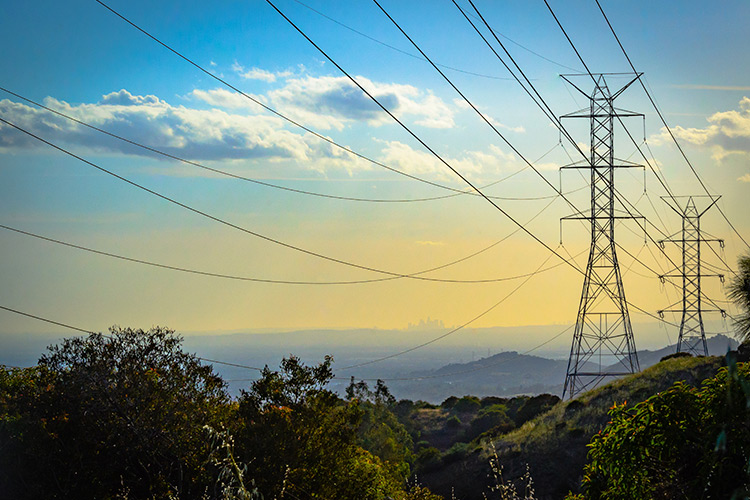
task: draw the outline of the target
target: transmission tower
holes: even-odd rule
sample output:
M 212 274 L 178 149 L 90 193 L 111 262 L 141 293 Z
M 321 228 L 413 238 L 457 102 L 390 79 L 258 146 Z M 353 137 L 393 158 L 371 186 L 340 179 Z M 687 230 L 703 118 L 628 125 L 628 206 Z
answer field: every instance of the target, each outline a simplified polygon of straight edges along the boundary
M 721 309 L 703 309 L 703 295 L 701 289 L 701 278 L 706 277 L 719 277 L 723 283 L 724 276 L 719 274 L 703 274 L 701 263 L 701 243 L 718 242 L 723 249 L 724 240 L 712 238 L 708 239 L 701 236 L 700 218 L 713 206 L 717 203 L 720 197 L 696 196 L 689 196 L 685 207 L 675 206 L 666 198 L 662 198 L 670 207 L 682 217 L 682 229 L 679 237 L 675 235 L 659 242 L 663 249 L 665 242 L 681 244 L 682 252 L 682 270 L 674 269 L 675 274 L 666 274 L 659 277 L 663 282 L 668 278 L 682 278 L 682 309 L 666 309 L 657 312 L 663 317 L 665 312 L 682 312 L 682 317 L 676 352 L 685 352 L 695 355 L 708 355 L 702 313 L 707 312 L 719 312 L 725 316 L 725 311 Z M 694 198 L 708 198 L 712 199 L 709 205 L 699 213 Z M 669 307 L 677 306 L 678 302 Z M 675 197 L 674 203 L 678 203 Z
M 614 173 L 617 168 L 641 167 L 635 164 L 614 159 L 614 119 L 644 115 L 614 108 L 614 100 L 641 76 L 638 75 L 613 93 L 606 80 L 613 74 L 596 74 L 594 89 L 589 95 L 569 78 L 582 75 L 561 75 L 564 79 L 590 101 L 589 107 L 561 117 L 590 119 L 590 158 L 561 168 L 590 169 L 590 186 L 591 206 L 589 215 L 582 213 L 563 218 L 565 220 L 577 219 L 590 221 L 591 240 L 590 249 L 567 371 L 563 395 L 571 397 L 596 385 L 606 378 L 634 373 L 640 370 L 615 245 L 615 220 L 634 218 L 628 214 L 617 216 Z

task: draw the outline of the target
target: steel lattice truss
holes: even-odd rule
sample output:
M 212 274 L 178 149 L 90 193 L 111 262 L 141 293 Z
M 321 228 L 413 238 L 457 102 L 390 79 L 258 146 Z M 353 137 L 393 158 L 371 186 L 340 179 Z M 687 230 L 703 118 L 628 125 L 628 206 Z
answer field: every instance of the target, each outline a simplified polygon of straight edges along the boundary
M 699 213 L 693 197 L 688 197 L 685 207 L 674 206 L 667 199 L 668 205 L 682 217 L 682 224 L 681 237 L 672 237 L 660 241 L 662 247 L 666 241 L 681 244 L 682 252 L 682 267 L 680 272 L 660 276 L 663 282 L 666 278 L 682 278 L 682 309 L 666 309 L 658 312 L 663 316 L 664 312 L 682 312 L 682 318 L 676 352 L 685 352 L 695 355 L 708 355 L 703 318 L 703 312 L 720 312 L 725 315 L 725 310 L 717 309 L 707 309 L 703 307 L 704 296 L 701 289 L 701 278 L 706 277 L 718 277 L 723 280 L 723 275 L 703 273 L 701 263 L 701 244 L 705 242 L 719 242 L 723 247 L 723 239 L 704 239 L 701 234 L 700 219 L 702 215 L 718 201 L 720 197 L 711 197 L 711 201 L 707 208 Z
M 591 232 L 590 250 L 567 371 L 563 396 L 573 397 L 577 394 L 595 386 L 606 378 L 634 373 L 640 370 L 615 244 L 615 220 L 624 218 L 615 215 L 616 198 L 614 173 L 617 168 L 638 167 L 626 162 L 616 162 L 614 154 L 614 118 L 643 115 L 616 109 L 613 102 L 636 78 L 613 94 L 603 74 L 595 77 L 595 87 L 590 96 L 564 76 L 566 80 L 590 100 L 589 108 L 567 115 L 562 118 L 588 118 L 590 122 L 590 159 L 582 164 L 573 164 L 562 168 L 582 168 L 590 170 L 591 207 L 590 214 L 577 214 L 563 219 L 582 219 L 590 222 Z

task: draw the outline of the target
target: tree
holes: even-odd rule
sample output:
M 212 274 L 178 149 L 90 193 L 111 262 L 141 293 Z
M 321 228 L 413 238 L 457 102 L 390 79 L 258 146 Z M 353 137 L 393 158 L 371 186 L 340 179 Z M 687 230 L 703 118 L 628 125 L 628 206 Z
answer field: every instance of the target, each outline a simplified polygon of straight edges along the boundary
M 742 310 L 741 315 L 734 321 L 737 329 L 736 335 L 744 341 L 750 340 L 750 254 L 738 258 L 738 273 L 731 280 L 728 287 L 728 297 Z
M 376 456 L 404 482 L 409 478 L 411 467 L 415 460 L 413 452 L 413 440 L 404 426 L 398 419 L 393 411 L 398 403 L 382 380 L 378 379 L 374 391 L 370 390 L 366 382 L 362 381 L 355 383 L 353 376 L 346 390 L 346 396 L 349 401 L 357 403 L 362 412 L 357 432 L 357 443 L 369 452 Z
M 203 426 L 220 427 L 230 407 L 223 380 L 197 358 L 181 350 L 182 339 L 170 329 L 156 327 L 147 331 L 112 328 L 109 336 L 98 334 L 64 340 L 61 345 L 52 346 L 33 369 L 5 372 L 0 379 L 0 468 L 7 472 L 0 476 L 0 491 L 12 492 L 12 498 L 109 498 L 126 493 L 131 498 L 196 498 L 211 490 L 215 482 L 209 461 L 210 447 Z
M 240 430 L 237 435 L 236 446 L 249 471 L 248 476 L 254 478 L 260 491 L 268 498 L 283 498 L 288 491 L 289 497 L 304 500 L 316 498 L 347 500 L 383 500 L 388 497 L 403 498 L 403 478 L 392 467 L 357 444 L 357 432 L 362 421 L 363 412 L 358 400 L 343 401 L 325 387 L 333 375 L 331 369 L 332 358 L 328 355 L 318 366 L 308 367 L 292 356 L 283 360 L 279 371 L 272 371 L 266 366 L 261 374 L 261 378 L 253 383 L 248 391 L 243 391 L 239 400 Z

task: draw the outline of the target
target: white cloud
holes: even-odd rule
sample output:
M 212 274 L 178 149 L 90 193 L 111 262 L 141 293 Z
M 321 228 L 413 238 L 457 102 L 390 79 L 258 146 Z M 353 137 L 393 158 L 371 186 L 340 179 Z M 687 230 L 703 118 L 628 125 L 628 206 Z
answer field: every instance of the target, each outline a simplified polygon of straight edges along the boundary
M 46 105 L 92 125 L 169 154 L 196 160 L 245 160 L 296 161 L 302 168 L 323 171 L 332 169 L 354 171 L 373 168 L 371 164 L 298 129 L 280 117 L 270 115 L 250 99 L 225 89 L 194 89 L 187 99 L 195 99 L 195 105 L 174 105 L 154 95 L 135 95 L 124 89 L 104 95 L 97 103 L 72 104 L 50 97 L 45 100 Z M 272 107 L 290 118 L 320 131 L 346 128 L 358 123 L 375 127 L 394 122 L 357 87 L 344 77 L 290 77 L 291 72 L 272 73 L 257 69 L 247 70 L 235 64 L 235 70 L 250 73 L 263 79 L 286 78 L 281 86 L 262 95 L 251 95 L 256 100 Z M 55 143 L 80 146 L 99 153 L 117 153 L 163 158 L 145 150 L 107 136 L 43 110 L 10 100 L 1 100 L 0 113 L 10 121 Z M 413 124 L 433 128 L 449 128 L 454 126 L 454 108 L 430 92 L 408 85 L 380 83 L 359 76 L 357 81 L 399 118 Z M 413 151 L 398 151 L 400 143 L 392 143 L 387 156 L 398 157 L 414 173 L 442 172 L 431 159 Z M 27 149 L 41 146 L 32 138 L 0 125 L 0 149 Z M 491 153 L 475 152 L 454 160 L 466 172 L 478 172 L 479 164 L 486 165 L 494 159 Z
M 235 62 L 231 69 L 244 79 L 264 81 L 268 83 L 273 83 L 279 78 L 286 78 L 293 75 L 292 71 L 272 72 L 259 68 L 255 67 L 247 69 Z
M 737 180 L 741 182 L 745 182 L 750 183 L 750 173 L 748 174 L 746 174 L 738 178 Z
M 398 141 L 383 141 L 385 146 L 382 152 L 384 162 L 398 169 L 414 175 L 434 177 L 446 180 L 458 181 L 458 177 L 444 164 L 429 152 L 416 150 Z M 490 145 L 487 151 L 469 151 L 456 158 L 442 156 L 448 164 L 463 175 L 474 180 L 480 181 L 501 172 L 505 172 L 512 168 L 518 168 L 521 163 L 511 154 L 505 153 L 496 146 Z
M 287 79 L 282 87 L 270 91 L 264 95 L 251 95 L 257 100 L 272 107 L 290 118 L 320 130 L 342 130 L 351 124 L 359 122 L 374 126 L 389 124 L 394 122 L 385 112 L 346 77 L 317 77 L 308 76 Z M 377 83 L 362 77 L 357 77 L 357 81 L 373 96 L 402 121 L 412 119 L 414 124 L 430 128 L 452 128 L 454 124 L 454 110 L 442 100 L 428 91 L 422 91 L 410 85 Z M 259 107 L 248 99 L 236 93 L 225 89 L 218 88 L 209 90 L 196 89 L 190 95 L 210 105 L 232 110 L 247 109 L 257 111 Z
M 671 128 L 676 139 L 709 149 L 716 160 L 720 161 L 727 156 L 737 154 L 750 155 L 750 98 L 744 96 L 739 103 L 739 109 L 714 113 L 707 120 L 710 124 L 705 128 L 686 128 L 678 126 Z M 650 139 L 657 144 L 667 142 L 671 139 L 666 129 L 662 129 L 660 133 Z
M 123 88 L 122 90 L 104 95 L 99 104 L 106 105 L 132 106 L 153 105 L 164 104 L 156 96 L 152 95 L 140 96 L 131 94 Z
M 364 122 L 372 126 L 379 126 L 393 121 L 385 112 L 346 77 L 309 77 L 289 79 L 284 87 L 268 92 L 267 97 L 276 109 L 294 118 L 322 129 L 334 128 L 340 130 L 352 122 Z M 429 92 L 424 92 L 410 85 L 378 83 L 363 77 L 356 77 L 357 81 L 384 106 L 400 119 L 413 118 L 416 124 L 432 128 L 450 128 L 454 126 L 452 109 L 440 99 Z
M 261 159 L 274 161 L 289 160 L 297 161 L 303 168 L 324 169 L 326 164 L 339 167 L 352 156 L 308 134 L 301 135 L 285 129 L 285 122 L 279 118 L 265 115 L 234 114 L 218 109 L 203 110 L 171 105 L 155 96 L 140 96 L 131 94 L 125 89 L 105 95 L 98 103 L 74 105 L 48 97 L 45 101 L 46 105 L 82 121 L 167 153 L 196 160 Z M 8 100 L 1 100 L 0 114 L 9 121 L 52 142 L 86 147 L 98 152 L 109 152 L 156 157 L 152 153 L 107 136 L 45 111 Z M 28 149 L 41 145 L 35 140 L 6 126 L 0 126 L 0 148 Z M 355 162 L 347 168 L 362 168 L 362 162 Z

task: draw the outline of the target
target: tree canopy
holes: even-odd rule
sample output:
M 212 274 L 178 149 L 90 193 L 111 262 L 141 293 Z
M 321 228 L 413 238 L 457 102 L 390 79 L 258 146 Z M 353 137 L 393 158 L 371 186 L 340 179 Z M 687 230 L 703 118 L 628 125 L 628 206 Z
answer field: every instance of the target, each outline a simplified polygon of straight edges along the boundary
M 64 340 L 61 345 L 51 346 L 35 368 L 2 372 L 0 379 L 0 463 L 0 490 L 12 493 L 12 498 L 108 498 L 122 493 L 134 498 L 199 496 L 212 487 L 207 460 L 210 453 L 203 425 L 218 426 L 223 421 L 229 399 L 222 379 L 195 357 L 181 350 L 182 339 L 171 330 L 157 327 L 147 330 L 112 328 L 109 335 L 96 334 Z
M 737 329 L 737 336 L 744 341 L 750 340 L 750 254 L 738 258 L 738 273 L 730 280 L 728 288 L 728 296 L 737 305 L 741 312 L 739 317 L 735 319 L 735 325 Z

